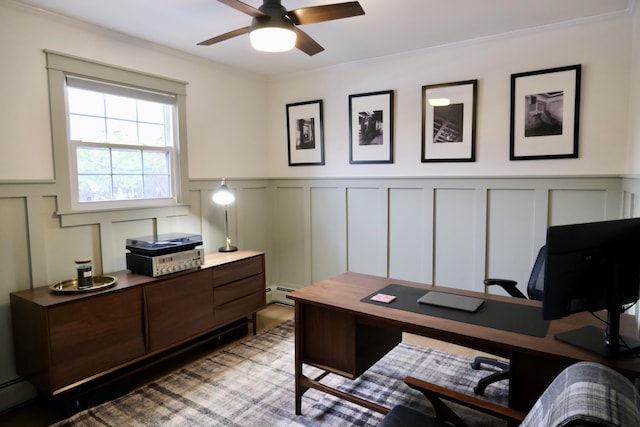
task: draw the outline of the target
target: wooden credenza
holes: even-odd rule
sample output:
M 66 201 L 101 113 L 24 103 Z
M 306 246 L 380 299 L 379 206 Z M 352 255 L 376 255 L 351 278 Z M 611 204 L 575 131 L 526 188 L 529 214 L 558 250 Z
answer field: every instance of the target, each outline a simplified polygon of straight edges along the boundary
M 106 274 L 117 278 L 116 286 L 92 292 L 69 294 L 52 293 L 48 286 L 15 292 L 10 295 L 13 328 L 15 360 L 17 373 L 44 393 L 53 396 L 95 379 L 135 364 L 139 365 L 171 350 L 205 338 L 243 319 L 252 319 L 255 334 L 256 313 L 266 305 L 264 253 L 251 251 L 239 251 L 231 253 L 213 253 L 205 255 L 205 265 L 200 268 L 154 278 L 125 271 Z

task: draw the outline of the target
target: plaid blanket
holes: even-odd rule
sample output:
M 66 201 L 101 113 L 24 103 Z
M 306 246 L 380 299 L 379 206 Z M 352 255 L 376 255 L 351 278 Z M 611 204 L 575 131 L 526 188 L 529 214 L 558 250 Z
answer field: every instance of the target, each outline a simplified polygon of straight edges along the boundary
M 594 422 L 604 426 L 640 426 L 640 396 L 632 383 L 622 375 L 611 369 L 599 364 L 590 362 L 579 362 L 565 369 L 551 384 L 535 404 L 520 427 L 559 426 L 564 426 L 572 422 L 579 421 Z

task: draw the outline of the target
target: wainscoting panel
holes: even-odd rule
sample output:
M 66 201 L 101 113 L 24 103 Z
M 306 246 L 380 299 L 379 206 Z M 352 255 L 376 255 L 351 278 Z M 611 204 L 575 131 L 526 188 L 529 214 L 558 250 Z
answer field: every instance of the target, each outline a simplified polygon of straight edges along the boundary
M 269 224 L 269 209 L 268 190 L 266 186 L 252 187 L 241 188 L 237 190 L 238 195 L 237 199 L 236 208 L 238 228 L 237 233 L 237 240 L 234 244 L 244 250 L 254 250 L 266 252 L 268 248 Z M 217 249 L 212 248 L 213 252 Z
M 493 189 L 488 191 L 488 203 L 486 273 L 487 277 L 502 278 L 516 280 L 521 291 L 526 292 L 528 277 L 539 248 L 535 238 L 535 219 L 536 191 L 529 189 L 516 190 L 512 189 Z M 503 295 L 508 294 L 499 287 L 487 288 L 487 292 Z
M 475 218 L 477 214 L 476 195 L 476 190 L 463 188 L 457 189 L 441 188 L 435 190 L 435 217 L 434 221 L 435 233 L 434 239 L 435 243 L 434 256 L 434 279 L 432 283 L 438 285 L 466 289 L 473 289 L 474 247 L 477 238 Z
M 42 200 L 43 215 L 42 220 L 44 221 L 46 237 L 44 241 L 45 245 L 46 259 L 40 260 L 41 264 L 37 268 L 46 267 L 46 277 L 53 281 L 65 280 L 74 277 L 76 273 L 74 264 L 74 260 L 80 258 L 88 258 L 92 259 L 94 272 L 103 273 L 102 256 L 100 248 L 100 233 L 98 224 L 90 224 L 68 227 L 61 227 L 60 219 L 56 214 L 56 199 L 52 197 L 47 197 Z M 33 283 L 34 287 L 43 286 L 49 283 Z M 29 287 L 25 282 L 22 288 Z
M 346 261 L 347 240 L 346 235 L 346 196 L 344 187 L 330 186 L 323 187 L 318 185 L 310 187 L 310 204 L 311 272 L 311 283 L 340 274 L 347 270 Z
M 388 276 L 387 261 L 387 253 L 388 231 L 387 226 L 388 218 L 387 193 L 385 188 L 375 188 L 349 187 L 347 191 L 347 239 L 348 245 L 347 252 L 348 262 L 347 267 L 348 271 L 384 276 Z
M 152 236 L 157 233 L 162 234 L 158 229 L 157 219 L 153 218 L 142 219 L 134 221 L 120 222 L 103 225 L 103 228 L 109 228 L 110 233 L 106 234 L 110 237 L 113 252 L 112 256 L 113 262 L 113 268 L 106 271 L 116 271 L 126 269 L 126 239 L 130 238 Z
M 275 279 L 279 286 L 287 288 L 293 287 L 298 288 L 308 284 L 310 265 L 306 263 L 310 258 L 310 234 L 305 225 L 309 210 L 308 189 L 300 186 L 279 187 L 275 188 L 273 195 L 273 214 L 272 218 L 273 236 L 272 248 L 276 254 L 270 265 L 275 267 Z
M 555 189 L 550 191 L 549 200 L 549 225 L 560 225 L 584 222 L 601 221 L 606 219 L 619 218 L 620 206 L 617 205 L 618 212 L 614 215 L 607 215 L 607 195 L 605 191 L 601 190 L 582 190 L 560 189 Z
M 432 222 L 427 219 L 433 214 L 430 210 L 428 216 L 426 208 L 428 202 L 424 197 L 428 197 L 431 202 L 433 192 L 419 188 L 391 188 L 389 192 L 389 277 L 426 283 L 430 283 L 432 278 L 431 273 L 431 250 L 427 250 L 427 243 L 432 241 L 433 228 L 426 226 Z

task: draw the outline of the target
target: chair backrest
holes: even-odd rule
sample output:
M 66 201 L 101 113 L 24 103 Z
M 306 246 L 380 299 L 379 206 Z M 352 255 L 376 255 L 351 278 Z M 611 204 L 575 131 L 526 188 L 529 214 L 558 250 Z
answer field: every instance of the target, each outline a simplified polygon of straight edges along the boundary
M 539 251 L 530 276 L 528 281 L 527 292 L 529 299 L 536 300 L 543 300 L 544 278 L 546 255 L 547 255 L 546 246 L 542 246 Z

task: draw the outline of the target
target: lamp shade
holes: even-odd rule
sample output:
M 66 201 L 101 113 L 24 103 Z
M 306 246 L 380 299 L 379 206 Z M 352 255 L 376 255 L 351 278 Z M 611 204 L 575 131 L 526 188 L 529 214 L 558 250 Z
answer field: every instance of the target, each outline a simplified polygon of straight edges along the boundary
M 295 45 L 297 36 L 293 30 L 277 26 L 267 26 L 254 29 L 250 32 L 250 38 L 253 48 L 260 51 L 269 52 L 281 52 L 291 50 Z
M 213 202 L 219 205 L 223 205 L 225 206 L 230 204 L 234 202 L 235 198 L 234 194 L 230 191 L 226 184 L 226 179 L 223 179 L 221 184 L 219 188 L 215 191 L 212 197 Z

